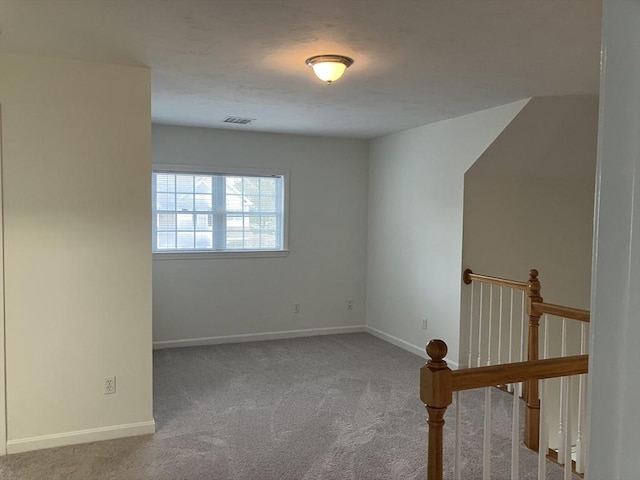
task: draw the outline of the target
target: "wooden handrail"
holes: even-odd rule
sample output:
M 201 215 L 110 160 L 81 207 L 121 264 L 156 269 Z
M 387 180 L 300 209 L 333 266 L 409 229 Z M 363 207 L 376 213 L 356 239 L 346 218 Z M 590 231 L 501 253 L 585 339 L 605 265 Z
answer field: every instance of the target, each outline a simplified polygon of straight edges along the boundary
M 446 344 L 440 340 L 431 340 L 428 346 L 427 353 L 432 359 L 423 368 L 425 375 L 429 367 L 438 366 L 437 372 L 446 371 L 448 379 L 441 383 L 435 384 L 429 376 L 421 377 L 421 398 L 425 404 L 435 404 L 441 408 L 451 403 L 453 392 L 526 381 L 577 375 L 588 373 L 588 355 L 580 355 L 511 363 L 490 366 L 469 368 L 452 371 L 443 360 L 445 354 L 440 357 L 440 352 L 447 351 Z M 444 363 L 434 363 L 440 361 Z
M 443 436 L 444 416 L 453 399 L 453 392 L 502 384 L 521 382 L 537 383 L 537 379 L 562 377 L 588 373 L 588 355 L 573 356 L 480 367 L 452 371 L 444 359 L 448 349 L 445 342 L 441 340 L 431 340 L 425 349 L 430 359 L 420 370 L 420 397 L 428 412 L 429 437 L 428 448 L 427 480 L 443 480 Z
M 545 303 L 541 295 L 541 285 L 538 278 L 539 272 L 535 269 L 530 269 L 528 281 L 523 282 L 486 275 L 475 274 L 469 268 L 463 272 L 463 280 L 466 285 L 476 281 L 521 290 L 526 293 L 526 302 L 525 306 L 528 319 L 528 337 L 526 354 L 528 362 L 538 362 L 539 342 L 539 329 L 541 316 L 547 314 L 573 320 L 585 322 L 590 322 L 590 311 L 553 304 Z M 534 380 L 524 380 L 523 397 L 526 401 L 524 433 L 524 442 L 526 446 L 534 451 L 538 451 L 539 435 L 539 414 L 540 404 L 538 388 L 538 382 Z
M 547 359 L 504 364 L 452 371 L 452 388 L 454 392 L 459 391 L 520 382 L 534 380 L 584 374 L 588 372 L 588 355 L 579 355 Z
M 465 284 L 469 284 L 473 281 L 477 281 L 491 284 L 501 286 L 510 287 L 516 289 L 523 290 L 523 291 L 527 289 L 527 282 L 518 281 L 485 275 L 477 274 L 473 273 L 470 269 L 466 269 L 463 273 L 463 280 Z
M 584 322 L 590 322 L 590 311 L 588 310 L 574 308 L 542 302 L 532 302 L 531 307 L 533 312 L 538 315 L 547 314 Z

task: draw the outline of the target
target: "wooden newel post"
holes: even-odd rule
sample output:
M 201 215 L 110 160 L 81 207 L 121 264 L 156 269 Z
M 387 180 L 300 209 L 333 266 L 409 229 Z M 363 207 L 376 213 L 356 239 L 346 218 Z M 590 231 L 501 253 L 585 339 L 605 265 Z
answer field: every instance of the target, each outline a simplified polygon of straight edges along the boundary
M 533 302 L 542 302 L 543 298 L 540 296 L 541 288 L 537 269 L 531 269 L 529 273 L 529 278 L 527 288 L 528 297 L 527 300 L 527 313 L 529 317 L 528 342 L 528 346 L 527 361 L 538 360 L 539 356 L 539 327 L 540 315 L 536 315 L 532 306 Z M 538 385 L 538 380 L 531 380 L 527 382 L 525 392 L 525 399 L 527 403 L 525 418 L 524 442 L 527 447 L 535 451 L 539 450 L 539 431 L 540 403 Z
M 452 372 L 444 359 L 448 351 L 446 343 L 441 340 L 431 340 L 426 347 L 426 351 L 430 359 L 421 369 L 420 397 L 426 407 L 428 414 L 428 446 L 427 469 L 427 480 L 443 480 L 443 436 L 444 416 L 448 406 L 452 403 Z

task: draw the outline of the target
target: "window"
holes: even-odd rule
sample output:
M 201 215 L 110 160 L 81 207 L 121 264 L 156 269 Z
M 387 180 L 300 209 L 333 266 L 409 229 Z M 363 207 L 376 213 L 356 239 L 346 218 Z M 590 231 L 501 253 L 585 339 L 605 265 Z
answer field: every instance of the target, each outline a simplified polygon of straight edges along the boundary
M 152 182 L 153 226 L 153 253 L 215 252 L 241 252 L 282 251 L 286 250 L 285 225 L 285 174 L 212 173 L 155 169 Z

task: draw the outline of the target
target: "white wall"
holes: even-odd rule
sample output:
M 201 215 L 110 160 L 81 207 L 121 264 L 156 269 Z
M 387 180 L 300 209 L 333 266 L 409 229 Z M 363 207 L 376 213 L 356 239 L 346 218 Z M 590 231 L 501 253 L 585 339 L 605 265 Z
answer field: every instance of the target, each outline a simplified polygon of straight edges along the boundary
M 364 326 L 367 171 L 368 147 L 366 141 L 153 125 L 153 163 L 242 168 L 268 168 L 290 171 L 289 256 L 269 258 L 183 260 L 155 259 L 153 263 L 154 341 L 157 347 L 244 340 L 250 337 L 232 337 L 240 335 L 311 330 L 306 334 L 345 331 L 344 327 Z M 300 303 L 300 313 L 293 314 L 293 303 Z M 354 301 L 353 311 L 346 308 L 348 298 Z
M 367 247 L 367 325 L 376 333 L 419 353 L 423 352 L 426 341 L 431 338 L 442 338 L 449 346 L 449 359 L 457 363 L 460 312 L 462 231 L 464 174 L 528 101 L 517 102 L 372 140 L 370 148 L 368 230 Z M 422 320 L 428 318 L 428 329 L 422 330 Z
M 598 151 L 598 163 L 592 306 L 589 407 L 591 435 L 587 474 L 588 479 L 632 480 L 638 478 L 640 463 L 638 448 L 640 441 L 640 297 L 640 31 L 640 2 L 636 0 L 604 0 L 603 21 L 603 63 Z
M 104 65 L 49 58 L 2 54 L 0 95 L 3 119 L 3 159 L 8 450 L 12 452 L 154 431 L 152 404 L 150 205 L 150 75 L 147 69 Z M 103 395 L 104 377 L 117 376 L 117 394 Z

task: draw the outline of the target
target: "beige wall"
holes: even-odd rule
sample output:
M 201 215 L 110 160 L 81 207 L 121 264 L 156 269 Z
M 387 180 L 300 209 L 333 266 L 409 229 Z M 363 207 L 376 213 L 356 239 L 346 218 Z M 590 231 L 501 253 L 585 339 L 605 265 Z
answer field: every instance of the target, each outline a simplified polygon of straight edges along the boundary
M 0 98 L 2 102 L 5 264 L 8 448 L 11 452 L 153 431 L 152 406 L 150 200 L 150 75 L 147 69 L 104 65 L 49 58 L 3 54 Z M 104 377 L 117 376 L 117 394 L 103 395 Z
M 545 301 L 589 309 L 597 129 L 598 101 L 596 96 L 534 97 L 467 172 L 465 178 L 463 266 L 479 273 L 526 281 L 529 268 L 539 269 Z M 461 344 L 467 344 L 468 302 L 469 287 L 464 287 Z
M 538 268 L 542 287 L 542 295 L 547 302 L 588 309 L 590 300 L 591 259 L 595 184 L 598 99 L 595 95 L 533 98 L 470 169 L 465 176 L 463 267 L 478 273 L 526 281 L 530 268 Z M 492 317 L 492 363 L 496 363 L 498 355 L 500 305 L 498 288 L 493 291 L 493 315 L 489 316 L 489 292 L 485 288 L 483 308 L 485 321 Z M 562 319 L 549 316 L 548 357 L 560 356 L 562 351 Z M 461 343 L 467 352 L 471 286 L 465 286 L 462 294 Z M 567 355 L 579 354 L 581 343 L 581 322 L 567 322 Z M 514 300 L 514 343 L 512 347 L 513 361 L 519 361 L 521 305 L 519 291 Z M 502 332 L 502 362 L 508 360 L 509 296 L 506 290 L 504 296 Z M 559 401 L 552 401 L 549 408 L 551 446 L 557 445 Z M 488 326 L 483 326 L 482 357 L 484 363 L 488 346 Z M 551 399 L 559 397 L 559 381 L 551 380 L 549 389 Z M 576 436 L 578 398 L 576 394 L 572 426 Z M 477 289 L 474 293 L 474 308 L 478 313 L 479 297 Z M 474 338 L 472 359 L 477 357 L 477 342 Z M 478 333 L 474 323 L 474 336 Z

